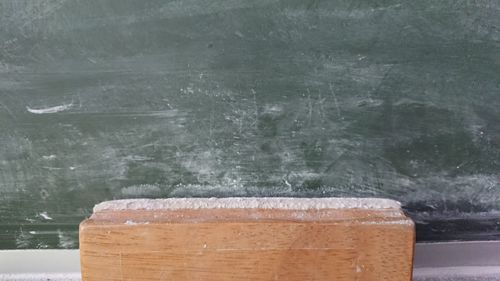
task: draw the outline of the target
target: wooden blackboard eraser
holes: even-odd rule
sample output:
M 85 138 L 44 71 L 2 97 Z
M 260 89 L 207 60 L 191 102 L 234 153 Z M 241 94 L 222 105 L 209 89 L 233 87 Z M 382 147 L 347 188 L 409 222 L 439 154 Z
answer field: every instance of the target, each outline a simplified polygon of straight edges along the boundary
M 385 199 L 325 198 L 178 198 L 174 199 L 140 199 L 109 201 L 97 205 L 92 216 L 80 224 L 80 249 L 82 277 L 84 281 L 127 280 L 170 280 L 181 281 L 204 280 L 222 281 L 257 280 L 267 281 L 272 280 L 301 281 L 307 280 L 366 281 L 411 281 L 414 243 L 414 224 L 401 210 L 398 202 Z

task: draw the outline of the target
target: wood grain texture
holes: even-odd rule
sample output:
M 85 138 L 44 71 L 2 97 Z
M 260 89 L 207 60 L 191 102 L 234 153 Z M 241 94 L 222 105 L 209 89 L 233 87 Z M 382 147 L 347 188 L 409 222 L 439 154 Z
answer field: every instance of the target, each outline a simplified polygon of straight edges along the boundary
M 290 210 L 268 209 L 199 209 L 195 210 L 148 211 L 144 210 L 126 211 L 111 211 L 96 213 L 80 225 L 80 249 L 83 280 L 215 280 L 219 281 L 234 280 L 319 280 L 345 280 L 374 281 L 379 280 L 396 281 L 411 280 L 414 239 L 414 224 L 398 209 L 367 210 L 349 209 Z

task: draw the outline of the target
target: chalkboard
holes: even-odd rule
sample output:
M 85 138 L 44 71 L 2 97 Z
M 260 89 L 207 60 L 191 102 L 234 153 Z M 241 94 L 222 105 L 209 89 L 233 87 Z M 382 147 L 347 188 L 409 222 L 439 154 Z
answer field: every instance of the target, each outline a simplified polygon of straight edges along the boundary
M 215 1 L 191 0 L 166 1 L 104 0 L 2 0 L 0 8 L 0 248 L 77 248 L 77 224 L 90 214 L 94 204 L 107 199 L 142 197 L 231 196 L 295 196 L 315 197 L 334 196 L 385 197 L 400 200 L 416 223 L 419 241 L 459 239 L 499 239 L 500 233 L 500 2 L 495 0 L 411 0 L 237 0 Z

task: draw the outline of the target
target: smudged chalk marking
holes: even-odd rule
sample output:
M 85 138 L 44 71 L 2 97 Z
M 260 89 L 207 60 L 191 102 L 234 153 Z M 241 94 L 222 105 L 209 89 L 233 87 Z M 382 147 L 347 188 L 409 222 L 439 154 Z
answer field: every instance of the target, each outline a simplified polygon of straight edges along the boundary
M 43 212 L 39 213 L 39 216 L 44 219 L 47 220 L 52 220 L 54 219 L 50 217 L 47 213 L 48 212 Z
M 52 160 L 57 158 L 57 156 L 52 154 L 50 155 L 44 155 L 41 157 L 45 160 Z
M 126 196 L 149 196 L 158 195 L 161 193 L 161 189 L 157 185 L 147 184 L 141 184 L 139 185 L 134 185 L 122 188 L 121 193 Z
M 64 104 L 56 106 L 45 108 L 36 109 L 26 106 L 27 111 L 34 114 L 48 114 L 60 112 L 70 109 L 73 105 L 73 103 L 69 103 L 71 104 Z

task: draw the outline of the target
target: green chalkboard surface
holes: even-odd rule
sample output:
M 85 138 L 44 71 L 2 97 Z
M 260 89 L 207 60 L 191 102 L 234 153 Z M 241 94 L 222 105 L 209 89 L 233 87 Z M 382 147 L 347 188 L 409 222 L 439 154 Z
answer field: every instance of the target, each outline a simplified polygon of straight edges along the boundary
M 162 1 L 108 0 L 1 0 L 0 13 L 0 248 L 77 248 L 77 226 L 97 202 L 109 199 L 143 197 L 226 196 L 338 196 L 385 197 L 400 200 L 417 224 L 418 240 L 477 239 L 500 239 L 500 61 L 500 2 L 496 0 L 410 0 L 237 0 L 215 1 L 193 0 Z

